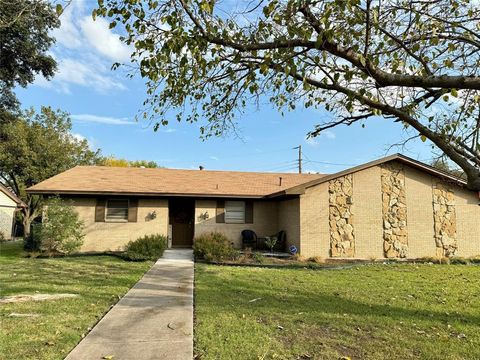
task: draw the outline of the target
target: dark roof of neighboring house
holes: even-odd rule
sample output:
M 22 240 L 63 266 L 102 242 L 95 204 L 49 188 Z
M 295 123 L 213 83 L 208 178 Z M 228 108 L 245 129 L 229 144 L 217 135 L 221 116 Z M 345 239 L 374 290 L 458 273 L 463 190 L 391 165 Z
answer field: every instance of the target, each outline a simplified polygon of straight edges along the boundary
M 158 168 L 110 167 L 98 166 L 79 166 L 59 174 L 27 189 L 28 193 L 42 194 L 128 195 L 145 196 L 191 196 L 214 197 L 242 197 L 261 198 L 277 191 L 287 189 L 320 178 L 325 175 L 315 174 L 269 173 L 227 171 L 192 170 L 185 170 Z
M 19 198 L 11 191 L 6 187 L 4 185 L 0 184 L 0 192 L 4 193 L 4 194 L 17 204 L 18 207 L 24 207 L 26 206 L 23 201 Z
M 457 184 L 464 187 L 467 184 L 465 180 L 421 162 L 413 159 L 401 154 L 395 154 L 385 157 L 357 166 L 332 174 L 324 176 L 322 178 L 313 180 L 297 186 L 271 194 L 269 197 L 274 197 L 288 195 L 296 195 L 303 194 L 306 188 L 312 187 L 339 177 L 343 176 L 392 161 L 397 161 L 432 175 Z
M 66 171 L 27 189 L 28 193 L 39 194 L 103 195 L 164 196 L 228 197 L 235 198 L 269 198 L 302 194 L 305 189 L 348 174 L 359 171 L 391 161 L 398 161 L 430 174 L 458 184 L 462 186 L 466 185 L 465 181 L 445 172 L 400 154 L 396 154 L 328 175 L 316 174 L 271 173 L 225 171 L 193 170 L 135 168 L 123 167 L 79 166 Z

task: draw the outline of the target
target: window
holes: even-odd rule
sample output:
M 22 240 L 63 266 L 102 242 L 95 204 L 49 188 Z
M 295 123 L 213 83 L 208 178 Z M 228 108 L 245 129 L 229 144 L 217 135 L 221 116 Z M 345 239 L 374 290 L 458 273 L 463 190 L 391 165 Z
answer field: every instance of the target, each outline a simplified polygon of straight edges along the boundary
M 245 223 L 245 202 L 243 201 L 225 201 L 225 223 Z
M 129 201 L 127 200 L 108 200 L 106 204 L 106 215 L 105 219 L 108 221 L 128 221 L 128 217 Z

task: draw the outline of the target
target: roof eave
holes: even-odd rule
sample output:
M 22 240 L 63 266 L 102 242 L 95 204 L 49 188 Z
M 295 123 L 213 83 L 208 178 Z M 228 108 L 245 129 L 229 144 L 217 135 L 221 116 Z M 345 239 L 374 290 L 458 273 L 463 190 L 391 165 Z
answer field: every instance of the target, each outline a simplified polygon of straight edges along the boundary
M 25 203 L 12 192 L 2 184 L 0 184 L 0 192 L 4 193 L 4 194 L 14 202 L 15 202 L 18 208 L 26 208 L 27 206 Z
M 277 192 L 270 194 L 265 197 L 270 198 L 275 198 L 287 196 L 296 196 L 301 195 L 305 193 L 305 187 L 301 187 L 301 185 L 299 185 L 294 187 Z
M 96 196 L 123 196 L 146 197 L 181 197 L 214 198 L 237 198 L 260 199 L 266 198 L 268 196 L 266 195 L 231 194 L 217 194 L 195 193 L 164 193 L 142 192 L 130 192 L 108 191 L 79 191 L 71 190 L 73 191 L 57 190 L 48 190 L 26 189 L 27 193 L 35 195 L 73 195 Z

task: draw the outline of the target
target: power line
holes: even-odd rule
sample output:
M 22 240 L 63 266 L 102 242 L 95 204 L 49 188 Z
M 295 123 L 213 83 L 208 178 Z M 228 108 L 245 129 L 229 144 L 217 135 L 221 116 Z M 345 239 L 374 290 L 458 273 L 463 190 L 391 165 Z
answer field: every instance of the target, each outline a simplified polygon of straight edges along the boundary
M 226 159 L 240 157 L 256 156 L 260 156 L 275 153 L 284 152 L 288 150 L 292 150 L 289 148 L 282 148 L 284 149 L 280 149 L 269 151 L 265 151 L 267 152 L 259 151 L 254 153 L 244 154 L 246 153 L 241 154 L 237 154 L 226 156 L 222 156 L 222 159 Z
M 286 161 L 277 163 L 273 163 L 267 164 L 262 166 L 258 165 L 252 168 L 255 169 L 260 169 L 264 171 L 273 171 L 276 169 L 280 169 L 282 168 L 296 166 L 296 161 L 292 160 L 288 161 Z
M 306 162 L 316 163 L 328 165 L 343 166 L 356 166 L 357 164 L 336 163 L 335 163 L 323 161 L 311 160 L 304 152 L 303 155 L 306 159 Z
M 264 169 L 263 171 L 270 172 L 280 172 L 288 170 L 296 169 L 297 167 L 297 165 L 295 164 L 288 164 L 290 165 L 286 165 L 269 168 Z
M 356 166 L 357 164 L 339 163 L 335 163 L 322 161 L 310 160 L 306 160 L 307 162 L 323 164 L 327 165 L 342 166 Z

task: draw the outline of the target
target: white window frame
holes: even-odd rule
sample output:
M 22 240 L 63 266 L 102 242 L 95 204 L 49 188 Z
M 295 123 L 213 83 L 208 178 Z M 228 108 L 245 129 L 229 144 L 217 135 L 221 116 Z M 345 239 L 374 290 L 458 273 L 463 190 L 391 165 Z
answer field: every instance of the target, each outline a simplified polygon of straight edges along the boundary
M 105 206 L 105 222 L 128 222 L 128 217 L 130 205 L 128 199 L 118 199 L 112 198 L 114 199 L 107 199 Z M 109 218 L 108 216 L 109 202 L 112 201 L 126 201 L 127 205 L 126 211 L 127 210 L 125 218 Z
M 245 224 L 246 201 L 225 201 L 225 223 L 234 224 Z

